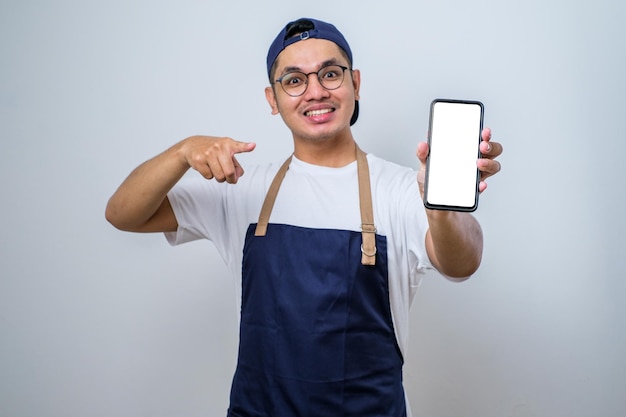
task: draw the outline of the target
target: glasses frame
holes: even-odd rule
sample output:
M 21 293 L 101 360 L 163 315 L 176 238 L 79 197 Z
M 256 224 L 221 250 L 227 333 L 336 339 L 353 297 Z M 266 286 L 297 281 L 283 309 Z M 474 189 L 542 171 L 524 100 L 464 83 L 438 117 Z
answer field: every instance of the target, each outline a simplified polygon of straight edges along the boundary
M 291 71 L 284 74 L 273 82 L 278 83 L 282 86 L 281 87 L 285 93 L 292 97 L 297 97 L 301 96 L 306 93 L 309 85 L 309 76 L 315 74 L 317 77 L 318 81 L 323 88 L 330 91 L 338 89 L 342 86 L 345 79 L 345 74 L 346 70 L 352 71 L 352 69 L 348 67 L 342 65 L 334 64 L 324 66 L 317 71 L 306 73 L 299 71 Z M 293 94 L 287 91 L 283 85 L 282 80 L 287 76 L 291 75 L 293 74 L 301 74 L 305 76 L 305 87 L 303 91 L 298 94 Z M 330 67 L 336 67 L 341 68 L 342 72 L 342 76 L 341 83 L 336 87 L 332 88 L 328 88 L 323 84 L 321 76 L 321 72 Z

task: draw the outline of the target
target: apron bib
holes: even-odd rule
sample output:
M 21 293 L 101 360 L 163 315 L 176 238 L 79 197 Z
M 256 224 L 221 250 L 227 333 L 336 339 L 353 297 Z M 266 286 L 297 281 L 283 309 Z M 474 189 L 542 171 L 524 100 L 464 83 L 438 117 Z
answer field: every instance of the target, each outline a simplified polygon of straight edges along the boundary
M 369 175 L 365 154 L 357 146 L 357 160 L 361 206 L 362 232 L 311 228 L 269 223 L 272 206 L 290 162 L 290 158 L 283 164 L 269 190 L 257 225 L 250 225 L 245 240 L 242 273 L 242 298 L 239 355 L 231 392 L 228 417 L 323 417 L 328 416 L 359 417 L 405 417 L 406 413 L 402 377 L 403 358 L 397 345 L 391 317 L 388 288 L 386 238 L 375 234 L 373 221 Z

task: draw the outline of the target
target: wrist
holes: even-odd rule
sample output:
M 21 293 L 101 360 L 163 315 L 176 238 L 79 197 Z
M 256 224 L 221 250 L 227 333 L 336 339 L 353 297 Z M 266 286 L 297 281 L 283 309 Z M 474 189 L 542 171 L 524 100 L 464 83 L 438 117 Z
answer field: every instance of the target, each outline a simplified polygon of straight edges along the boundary
M 191 162 L 188 157 L 190 147 L 193 140 L 195 136 L 191 136 L 184 139 L 173 146 L 171 150 L 173 154 L 176 163 L 180 169 L 184 169 L 185 171 L 192 167 Z

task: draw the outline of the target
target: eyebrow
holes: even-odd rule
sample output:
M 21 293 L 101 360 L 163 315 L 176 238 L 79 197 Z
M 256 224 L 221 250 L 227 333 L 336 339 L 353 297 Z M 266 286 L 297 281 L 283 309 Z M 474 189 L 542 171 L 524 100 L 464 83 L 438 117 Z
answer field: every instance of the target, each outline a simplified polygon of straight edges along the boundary
M 281 76 L 288 73 L 293 72 L 303 72 L 301 67 L 295 66 L 287 66 L 289 67 L 285 67 L 281 73 Z M 332 65 L 339 65 L 338 61 L 335 57 L 325 61 L 320 65 L 318 70 L 326 67 Z

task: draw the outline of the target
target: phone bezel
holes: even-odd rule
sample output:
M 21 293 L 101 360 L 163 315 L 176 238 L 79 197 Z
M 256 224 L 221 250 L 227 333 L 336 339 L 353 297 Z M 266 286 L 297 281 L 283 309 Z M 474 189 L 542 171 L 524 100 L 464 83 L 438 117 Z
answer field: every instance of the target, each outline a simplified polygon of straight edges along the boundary
M 469 212 L 473 212 L 478 208 L 479 196 L 480 172 L 476 166 L 476 176 L 474 198 L 474 203 L 470 206 L 460 206 L 439 204 L 435 204 L 428 201 L 428 192 L 430 172 L 430 151 L 426 162 L 426 168 L 424 184 L 424 204 L 427 209 Z M 433 121 L 435 105 L 440 102 L 445 103 L 463 104 L 478 105 L 480 109 L 480 119 L 478 137 L 476 145 L 476 159 L 481 157 L 480 149 L 481 133 L 483 128 L 484 110 L 484 106 L 482 102 L 475 100 L 445 99 L 438 98 L 433 100 L 430 105 L 429 125 L 428 134 L 428 139 L 429 151 L 431 148 L 431 143 L 433 127 Z

